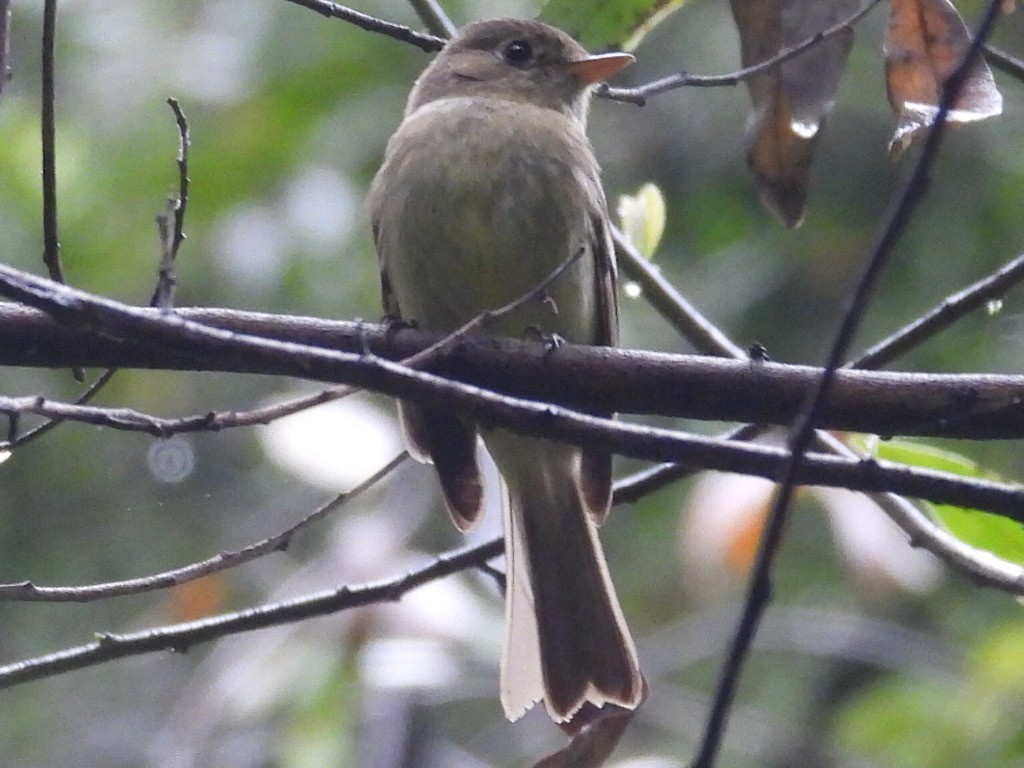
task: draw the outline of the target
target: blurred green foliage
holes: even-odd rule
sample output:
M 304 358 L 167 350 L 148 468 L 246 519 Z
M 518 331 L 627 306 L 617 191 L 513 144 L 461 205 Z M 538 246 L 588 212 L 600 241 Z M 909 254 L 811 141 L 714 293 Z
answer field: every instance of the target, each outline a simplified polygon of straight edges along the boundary
M 1020 713 L 1024 705 L 1024 681 L 1020 661 L 1024 648 L 1024 630 L 1018 622 L 993 628 L 982 628 L 960 681 L 910 680 L 886 679 L 868 687 L 855 697 L 836 720 L 836 736 L 848 747 L 882 764 L 898 768 L 924 766 L 939 768 L 968 765 L 1004 766 L 1019 765 L 1024 753 L 1024 731 L 1021 726 Z
M 165 97 L 177 96 L 190 120 L 192 192 L 179 268 L 179 303 L 377 320 L 377 268 L 360 202 L 427 54 L 280 0 L 110 0 L 61 4 L 58 32 L 58 143 L 61 240 L 67 279 L 88 290 L 141 304 L 149 298 L 159 263 L 154 218 L 176 186 L 177 133 Z M 402 745 L 419 766 L 521 765 L 560 745 L 560 734 L 538 713 L 512 726 L 501 718 L 496 689 L 502 608 L 491 582 L 466 576 L 421 606 L 413 601 L 276 631 L 246 634 L 180 655 L 152 655 L 17 687 L 1 694 L 0 751 L 10 766 L 384 766 L 375 745 Z M 913 593 L 854 556 L 816 503 L 806 496 L 796 510 L 779 565 L 776 600 L 743 684 L 720 765 L 1010 766 L 1022 764 L 1019 605 L 955 576 Z M 655 262 L 680 290 L 743 346 L 760 341 L 777 361 L 818 363 L 887 206 L 912 158 L 893 165 L 884 152 L 893 124 L 885 99 L 880 47 L 885 20 L 878 10 L 861 24 L 836 109 L 817 150 L 807 222 L 798 232 L 782 231 L 759 206 L 745 167 L 743 134 L 748 102 L 743 88 L 675 90 L 638 107 L 596 100 L 590 125 L 611 200 L 653 181 L 663 194 L 668 217 Z M 267 458 L 259 429 L 185 437 L 196 469 L 176 483 L 161 482 L 147 463 L 154 440 L 69 424 L 19 451 L 0 468 L 0 581 L 81 584 L 153 573 L 238 547 L 292 524 L 327 495 Z M 225 575 L 205 593 L 158 593 L 85 605 L 0 604 L 0 661 L 12 661 L 88 641 L 96 630 L 126 631 L 182 619 L 208 599 L 220 611 L 394 573 L 462 541 L 444 522 L 429 470 L 408 467 L 391 483 L 274 556 Z M 691 757 L 743 582 L 723 564 L 703 592 L 687 577 L 678 542 L 689 484 L 680 484 L 615 513 L 603 533 L 620 595 L 638 637 L 653 693 L 617 755 L 686 764 Z M 859 343 L 865 347 L 1020 252 L 1024 243 L 1024 85 L 997 73 L 1007 103 L 1004 117 L 950 133 L 928 194 L 875 296 Z M 38 110 L 40 3 L 14 2 L 13 77 L 0 100 L 0 259 L 41 272 Z M 725 73 L 738 67 L 737 42 L 725 2 L 692 0 L 648 33 L 620 84 L 637 84 L 672 72 Z M 167 416 L 246 407 L 309 385 L 257 377 L 123 371 L 99 400 Z M 996 314 L 970 317 L 898 362 L 899 369 L 1021 372 L 1021 300 L 1015 290 Z M 375 640 L 407 634 L 440 642 L 452 667 L 426 668 L 441 682 L 384 683 L 366 660 Z M 624 345 L 677 351 L 690 349 L 644 302 L 623 298 Z M 2 370 L 0 392 L 70 398 L 79 391 L 68 371 Z M 1024 476 L 1019 445 L 948 445 L 1008 479 Z M 499 14 L 534 15 L 534 4 L 463 1 L 444 5 L 458 22 Z M 358 10 L 418 27 L 409 4 L 376 0 Z M 1019 53 L 1024 25 L 1018 14 L 1003 20 L 996 42 Z M 982 3 L 964 1 L 959 8 L 970 21 Z M 577 14 L 612 4 L 579 2 Z

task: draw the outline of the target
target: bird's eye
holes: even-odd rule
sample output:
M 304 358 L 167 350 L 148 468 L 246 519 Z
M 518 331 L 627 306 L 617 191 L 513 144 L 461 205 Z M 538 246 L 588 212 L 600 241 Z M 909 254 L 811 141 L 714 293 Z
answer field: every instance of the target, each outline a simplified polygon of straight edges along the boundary
M 533 56 L 533 52 L 532 47 L 528 41 L 521 39 L 515 39 L 506 44 L 503 50 L 503 56 L 506 61 L 515 66 L 521 66 L 529 62 Z

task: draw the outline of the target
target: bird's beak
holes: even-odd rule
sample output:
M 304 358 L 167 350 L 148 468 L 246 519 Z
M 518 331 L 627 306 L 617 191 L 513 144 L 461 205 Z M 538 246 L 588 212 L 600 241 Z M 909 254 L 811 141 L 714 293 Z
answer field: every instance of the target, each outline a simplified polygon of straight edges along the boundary
M 628 53 L 617 52 L 590 56 L 569 62 L 565 65 L 566 69 L 578 79 L 582 85 L 588 86 L 608 79 L 636 60 Z

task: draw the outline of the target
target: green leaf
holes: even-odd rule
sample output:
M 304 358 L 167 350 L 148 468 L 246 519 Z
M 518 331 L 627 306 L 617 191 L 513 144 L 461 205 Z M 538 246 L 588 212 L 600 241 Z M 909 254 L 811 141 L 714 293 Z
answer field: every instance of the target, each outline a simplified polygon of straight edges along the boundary
M 1018 564 L 1024 564 L 1024 526 L 1006 518 L 969 509 L 945 505 L 937 505 L 933 507 L 937 519 L 952 533 L 961 540 L 975 547 L 986 550 L 1000 558 Z
M 589 49 L 595 51 L 610 49 L 634 50 L 645 34 L 670 13 L 683 4 L 686 0 L 592 0 L 588 3 L 577 0 L 549 0 L 543 7 L 539 16 L 541 20 L 558 27 L 569 33 Z
M 962 507 L 930 504 L 934 519 L 960 540 L 974 547 L 985 550 L 1004 560 L 1018 564 L 1024 564 L 1024 525 L 1004 517 Z M 960 454 L 921 443 L 903 440 L 878 441 L 869 451 L 879 458 L 912 466 L 921 467 L 977 479 L 1000 480 L 999 476 Z
M 666 221 L 666 204 L 660 189 L 652 183 L 648 182 L 641 187 L 635 195 L 623 195 L 619 197 L 618 208 L 621 229 L 628 239 L 647 259 L 651 259 L 656 251 L 663 235 Z

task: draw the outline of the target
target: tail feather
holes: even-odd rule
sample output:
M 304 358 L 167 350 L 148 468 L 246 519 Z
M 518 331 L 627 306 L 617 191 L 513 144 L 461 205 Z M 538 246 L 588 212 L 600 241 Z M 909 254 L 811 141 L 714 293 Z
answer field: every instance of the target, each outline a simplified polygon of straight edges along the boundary
M 587 703 L 599 707 L 609 703 L 632 709 L 640 703 L 643 687 L 635 646 L 625 622 L 604 559 L 593 514 L 588 513 L 581 491 L 570 475 L 512 490 L 506 540 L 510 579 L 507 603 L 507 633 L 503 672 L 503 703 L 509 719 L 515 719 L 541 697 L 555 722 L 566 723 Z
M 604 523 L 609 513 L 612 496 L 612 455 L 605 451 L 586 450 L 581 453 L 580 476 L 580 485 L 584 507 L 593 521 L 599 526 Z

